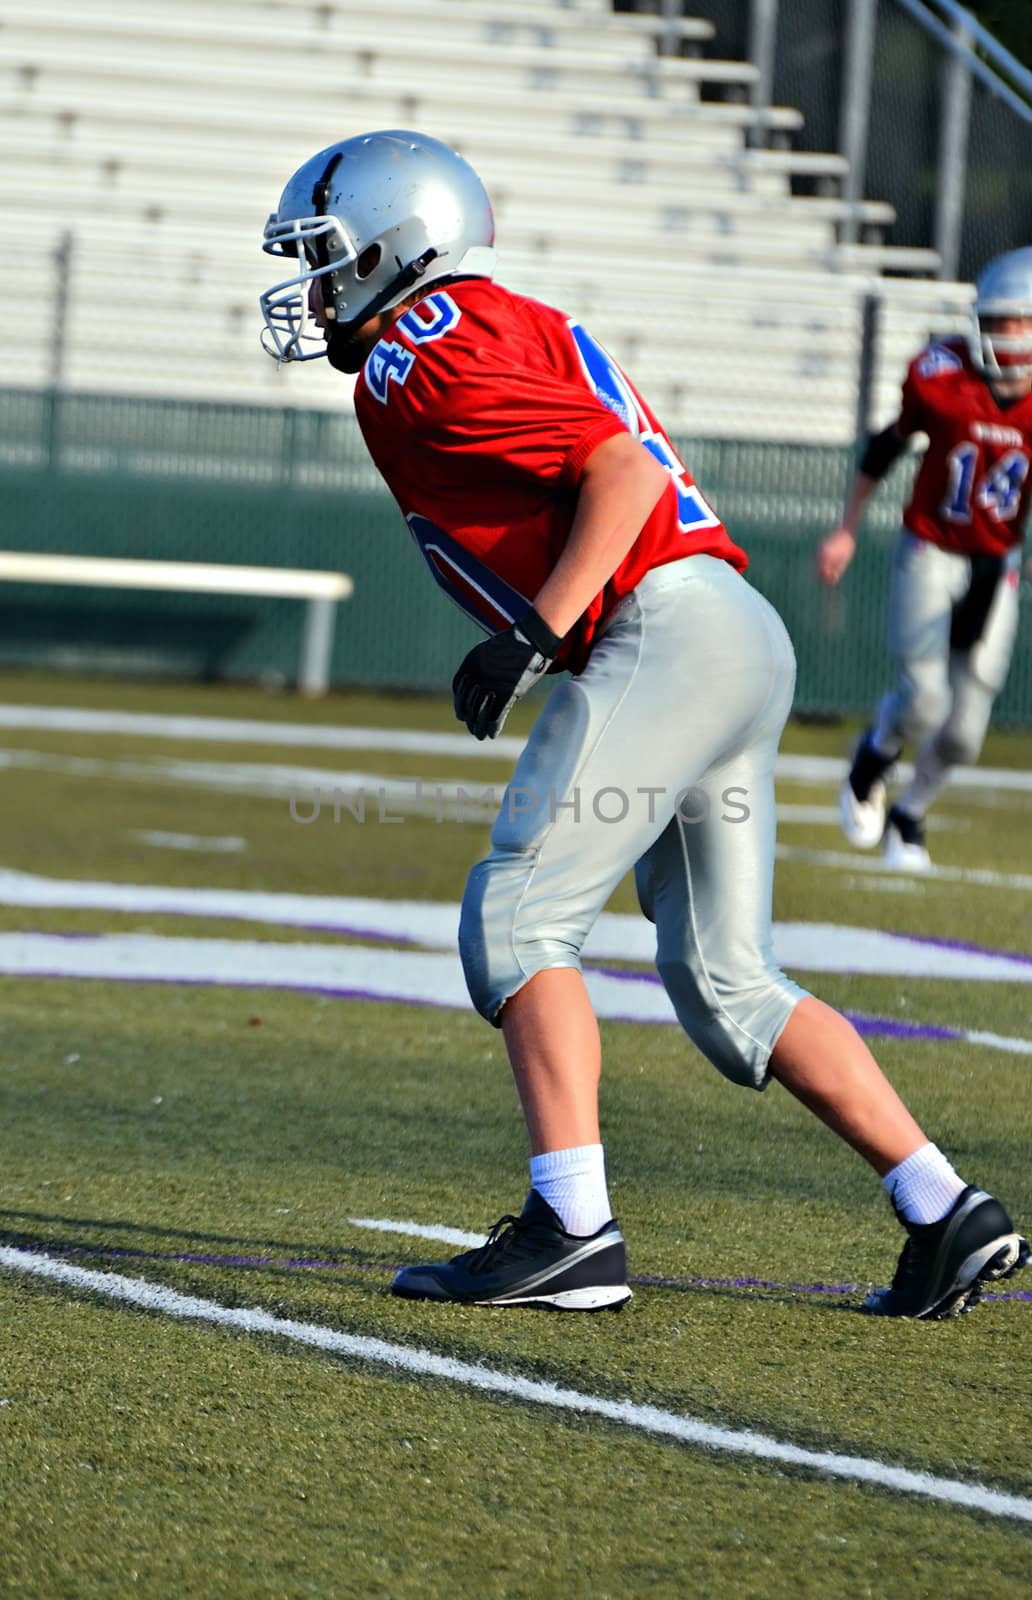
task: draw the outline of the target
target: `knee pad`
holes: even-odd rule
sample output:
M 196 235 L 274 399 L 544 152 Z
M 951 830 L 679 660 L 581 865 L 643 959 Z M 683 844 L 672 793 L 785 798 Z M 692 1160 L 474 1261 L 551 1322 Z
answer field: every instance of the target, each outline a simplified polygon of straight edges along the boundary
M 491 891 L 491 876 L 486 869 L 486 862 L 480 861 L 470 872 L 462 902 L 458 938 L 458 948 L 470 997 L 477 1011 L 494 1025 L 498 1026 L 502 1001 L 497 998 L 500 992 L 505 999 L 519 987 L 519 969 L 510 933 L 507 940 L 502 933 L 496 908 L 497 898 Z
M 908 686 L 908 692 L 901 710 L 901 722 L 905 735 L 911 740 L 922 740 L 930 735 L 942 725 L 949 713 L 950 705 L 950 695 L 948 689 L 939 686 L 917 682 Z
M 740 1086 L 763 1090 L 769 1079 L 769 1057 L 795 1005 L 808 993 L 774 968 L 750 987 L 709 984 L 700 987 L 697 975 L 682 961 L 659 961 L 657 966 L 682 1028 L 703 1055 L 724 1076 Z
M 581 930 L 544 916 L 544 909 L 526 903 L 525 894 L 534 853 L 514 852 L 510 854 L 496 849 L 471 870 L 462 903 L 458 942 L 467 987 L 476 1010 L 494 1026 L 500 1026 L 502 1006 L 538 971 L 560 967 L 580 968 Z
M 959 677 L 950 714 L 935 739 L 934 749 L 943 765 L 972 765 L 978 760 L 991 717 L 995 691 L 973 673 L 969 664 Z
M 940 732 L 935 741 L 935 750 L 943 766 L 964 765 L 972 765 L 977 762 L 984 738 L 984 729 L 967 726 L 952 726 L 948 724 Z

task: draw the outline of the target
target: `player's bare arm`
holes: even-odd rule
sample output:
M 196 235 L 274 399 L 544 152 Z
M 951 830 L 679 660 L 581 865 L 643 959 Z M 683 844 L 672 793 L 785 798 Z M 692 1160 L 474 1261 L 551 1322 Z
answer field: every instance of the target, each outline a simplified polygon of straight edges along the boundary
M 634 544 L 664 491 L 674 493 L 671 473 L 630 433 L 619 433 L 604 440 L 593 450 L 581 472 L 576 510 L 562 554 L 537 595 L 533 606 L 509 628 L 488 638 L 468 653 L 452 682 L 456 715 L 478 739 L 497 737 L 512 706 L 532 688 L 558 654 L 563 639 L 615 573 Z
M 882 478 L 906 448 L 906 438 L 897 419 L 880 433 L 870 437 L 853 482 L 839 527 L 824 538 L 818 546 L 816 560 L 818 578 L 828 586 L 836 586 L 841 579 L 855 555 L 858 529 L 867 505 Z
M 623 433 L 606 438 L 590 455 L 582 473 L 575 516 L 563 553 L 535 599 L 535 610 L 561 639 L 611 578 L 637 538 L 664 491 L 672 492 L 671 475 L 631 434 Z

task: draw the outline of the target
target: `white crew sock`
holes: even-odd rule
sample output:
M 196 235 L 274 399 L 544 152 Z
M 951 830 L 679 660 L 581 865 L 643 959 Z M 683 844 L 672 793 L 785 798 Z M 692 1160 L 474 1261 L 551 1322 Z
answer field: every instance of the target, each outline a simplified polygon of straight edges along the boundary
M 567 1232 L 579 1236 L 590 1236 L 599 1230 L 612 1216 L 607 1192 L 603 1145 L 596 1144 L 549 1152 L 534 1156 L 530 1160 L 530 1184 L 553 1209 Z
M 905 1220 L 917 1224 L 927 1224 L 939 1221 L 947 1214 L 966 1185 L 937 1146 L 930 1141 L 911 1154 L 882 1178 L 882 1184 Z

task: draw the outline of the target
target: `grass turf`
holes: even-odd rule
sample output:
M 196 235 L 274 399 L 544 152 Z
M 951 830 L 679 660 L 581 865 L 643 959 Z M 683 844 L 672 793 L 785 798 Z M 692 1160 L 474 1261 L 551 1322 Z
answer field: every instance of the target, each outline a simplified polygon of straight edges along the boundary
M 386 1293 L 392 1268 L 441 1247 L 351 1227 L 349 1217 L 378 1216 L 481 1229 L 524 1192 L 523 1141 L 498 1037 L 471 1016 L 292 994 L 6 979 L 0 1023 L 0 1238 L 228 1303 L 253 1306 L 829 1450 L 846 1451 L 1029 1494 L 1027 1365 L 1032 1348 L 1032 1304 L 1001 1301 L 951 1325 L 879 1324 L 856 1315 L 859 1294 L 805 1294 L 791 1285 L 884 1282 L 899 1241 L 870 1175 L 779 1089 L 750 1097 L 720 1081 L 673 1029 L 607 1024 L 603 1103 L 612 1191 L 638 1277 L 655 1278 L 619 1317 L 567 1318 L 399 1303 Z M 0 1592 L 13 1594 L 380 1595 L 943 1595 L 966 1589 L 973 1570 L 984 1595 L 1026 1594 L 1030 1529 L 968 1512 L 681 1446 L 258 1339 L 185 1325 L 5 1275 L 0 1290 L 8 1357 L 0 1387 L 0 1435 L 7 1529 Z M 56 774 L 6 774 L 3 864 L 57 876 L 454 899 L 485 830 L 442 826 L 299 828 L 279 802 Z M 968 1171 L 1030 1220 L 1028 1059 L 963 1044 L 878 1042 L 878 1055 L 922 1120 Z M 1029 951 L 1027 900 L 1012 890 L 931 882 L 905 894 L 858 887 L 847 872 L 786 861 L 777 874 L 779 915 L 898 928 Z M 814 980 L 825 998 L 876 1014 L 1028 1033 L 1028 986 L 840 976 Z M 0 683 L 0 698 L 75 703 L 251 716 L 269 698 L 237 691 L 130 690 L 29 679 Z M 936 859 L 1029 872 L 1022 795 L 991 814 L 957 790 L 947 805 L 969 828 L 935 835 Z M 248 924 L 6 909 L 3 927 L 253 934 Z M 305 719 L 449 727 L 445 706 L 364 700 L 305 708 Z M 193 856 L 143 847 L 134 835 L 145 828 L 245 836 L 244 856 Z M 96 737 L 3 735 L 8 747 L 112 755 Z M 787 745 L 839 755 L 842 730 L 791 730 Z M 284 753 L 194 745 L 180 752 L 197 759 L 282 760 Z M 1032 742 L 1007 735 L 1008 765 L 1032 765 Z M 127 741 L 118 755 L 169 754 L 163 742 Z M 692 1280 L 753 1277 L 781 1287 L 704 1285 Z M 788 799 L 831 803 L 831 792 L 790 788 Z M 814 827 L 790 824 L 781 837 L 814 842 Z M 632 909 L 626 884 L 613 907 Z

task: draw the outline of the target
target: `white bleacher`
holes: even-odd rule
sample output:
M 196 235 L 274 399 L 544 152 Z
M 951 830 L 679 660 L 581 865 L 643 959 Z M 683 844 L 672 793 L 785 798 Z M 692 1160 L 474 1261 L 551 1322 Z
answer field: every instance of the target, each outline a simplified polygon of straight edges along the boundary
M 287 174 L 317 148 L 371 127 L 415 126 L 458 147 L 482 174 L 495 202 L 502 279 L 583 317 L 646 391 L 672 432 L 843 441 L 853 437 L 861 299 L 874 287 L 888 299 L 876 405 L 889 411 L 906 358 L 930 327 L 954 326 L 966 288 L 878 273 L 934 271 L 934 254 L 884 243 L 893 210 L 874 200 L 859 208 L 862 244 L 840 244 L 842 158 L 749 145 L 751 67 L 656 51 L 662 18 L 613 13 L 606 0 L 380 0 L 375 8 L 334 0 L 5 0 L 0 35 L 0 287 L 9 307 L 23 302 L 26 240 L 55 252 L 65 235 L 72 245 L 61 381 L 74 389 L 333 408 L 349 405 L 348 385 L 323 362 L 279 371 L 259 349 L 257 295 L 278 273 L 257 242 Z M 40 386 L 53 370 L 45 318 L 8 381 Z M 36 260 L 35 306 L 50 308 L 57 266 Z M 712 26 L 685 18 L 678 30 L 692 52 L 704 51 Z M 801 122 L 793 108 L 775 108 L 764 117 L 786 140 Z M 793 195 L 792 175 L 816 179 L 818 194 Z

